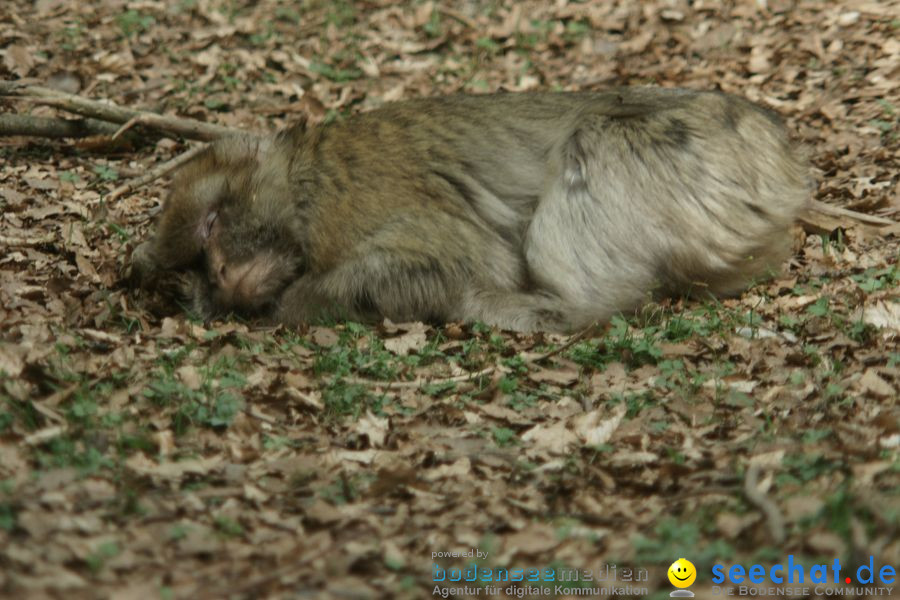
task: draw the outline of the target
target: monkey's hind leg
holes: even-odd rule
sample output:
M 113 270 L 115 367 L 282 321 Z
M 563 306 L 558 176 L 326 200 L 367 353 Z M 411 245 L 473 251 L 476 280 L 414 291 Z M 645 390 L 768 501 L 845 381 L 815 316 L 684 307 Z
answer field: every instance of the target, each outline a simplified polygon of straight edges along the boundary
M 616 114 L 586 113 L 570 136 L 561 143 L 554 154 L 558 164 L 539 203 L 527 233 L 525 252 L 530 271 L 537 284 L 560 295 L 565 301 L 601 319 L 636 308 L 653 295 L 687 293 L 703 287 L 715 293 L 733 293 L 780 264 L 787 254 L 790 224 L 805 200 L 806 190 L 803 163 L 795 156 L 782 128 L 751 104 L 720 94 L 694 94 L 665 107 Z

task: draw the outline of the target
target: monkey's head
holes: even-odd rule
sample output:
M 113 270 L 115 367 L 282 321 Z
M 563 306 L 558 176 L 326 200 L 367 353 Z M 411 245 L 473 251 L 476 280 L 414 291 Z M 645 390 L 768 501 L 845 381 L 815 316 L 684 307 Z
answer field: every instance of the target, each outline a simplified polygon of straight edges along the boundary
M 303 271 L 303 242 L 295 232 L 302 231 L 297 194 L 292 191 L 289 179 L 291 153 L 284 146 L 284 136 L 273 138 L 238 136 L 217 141 L 178 171 L 151 240 L 138 246 L 132 254 L 132 279 L 144 288 L 178 289 L 198 315 L 205 318 L 234 311 L 249 315 L 264 315 L 276 305 L 281 292 Z

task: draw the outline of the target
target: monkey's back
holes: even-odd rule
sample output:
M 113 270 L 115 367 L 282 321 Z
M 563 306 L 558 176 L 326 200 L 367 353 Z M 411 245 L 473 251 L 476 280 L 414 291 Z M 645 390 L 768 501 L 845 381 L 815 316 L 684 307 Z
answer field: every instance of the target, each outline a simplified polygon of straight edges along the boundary
M 391 104 L 323 127 L 315 144 L 312 167 L 326 193 L 322 205 L 342 232 L 363 235 L 404 211 L 444 211 L 478 221 L 513 244 L 519 246 L 540 199 L 571 164 L 581 164 L 582 172 L 593 172 L 616 163 L 634 188 L 646 188 L 645 202 L 629 193 L 634 219 L 652 221 L 647 210 L 678 220 L 679 213 L 690 212 L 699 224 L 705 217 L 730 229 L 741 229 L 746 211 L 751 219 L 759 206 L 781 226 L 795 214 L 798 202 L 794 189 L 804 186 L 803 165 L 796 159 L 777 116 L 742 99 L 719 93 L 653 88 L 622 88 L 602 92 L 502 94 L 427 98 Z M 760 197 L 760 203 L 689 205 L 699 192 L 697 185 L 739 186 Z M 782 183 L 792 188 L 780 206 L 771 198 Z M 685 184 L 679 197 L 659 188 L 674 181 Z M 323 239 L 346 239 L 346 235 L 323 231 Z

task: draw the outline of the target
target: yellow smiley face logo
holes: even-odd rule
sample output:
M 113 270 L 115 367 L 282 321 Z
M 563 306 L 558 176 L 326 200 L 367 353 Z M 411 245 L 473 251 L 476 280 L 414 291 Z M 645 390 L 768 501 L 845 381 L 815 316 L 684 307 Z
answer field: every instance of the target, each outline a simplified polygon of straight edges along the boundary
M 694 583 L 697 574 L 696 569 L 691 562 L 684 558 L 678 558 L 669 568 L 667 573 L 670 583 L 677 588 L 686 588 Z

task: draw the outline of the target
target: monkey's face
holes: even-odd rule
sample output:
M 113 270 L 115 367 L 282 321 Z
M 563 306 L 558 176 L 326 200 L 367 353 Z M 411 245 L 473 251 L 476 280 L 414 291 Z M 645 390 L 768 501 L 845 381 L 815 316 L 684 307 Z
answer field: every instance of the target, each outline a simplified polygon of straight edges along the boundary
M 265 316 L 277 306 L 280 294 L 302 271 L 302 248 L 292 233 L 296 217 L 286 178 L 286 169 L 275 169 L 279 160 L 266 143 L 252 138 L 236 138 L 218 142 L 179 171 L 159 220 L 156 235 L 148 242 L 136 248 L 132 258 L 133 270 L 141 285 L 179 291 L 197 313 L 204 318 L 235 312 L 250 316 Z
M 240 208 L 246 204 L 245 197 L 235 198 L 229 193 L 203 217 L 198 234 L 202 243 L 199 257 L 182 279 L 182 288 L 185 295 L 192 300 L 195 309 L 205 317 L 234 311 L 247 315 L 264 315 L 276 307 L 281 291 L 299 274 L 297 257 L 290 247 L 290 238 L 279 223 L 273 223 L 251 210 Z

